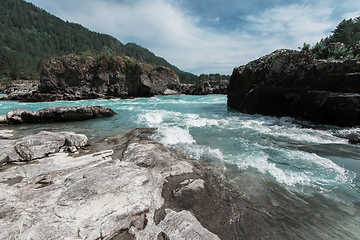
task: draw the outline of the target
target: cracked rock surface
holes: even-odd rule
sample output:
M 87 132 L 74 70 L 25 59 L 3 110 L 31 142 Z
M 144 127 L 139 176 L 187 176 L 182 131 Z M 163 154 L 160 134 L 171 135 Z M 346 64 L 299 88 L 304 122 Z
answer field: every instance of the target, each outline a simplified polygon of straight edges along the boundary
M 177 212 L 170 209 L 164 209 L 164 218 L 157 221 L 157 210 L 163 206 L 164 202 L 162 195 L 163 186 L 167 177 L 193 173 L 193 166 L 189 162 L 181 160 L 169 150 L 159 144 L 148 141 L 130 142 L 125 148 L 121 159 L 112 159 L 113 150 L 108 150 L 76 157 L 72 157 L 65 153 L 57 153 L 52 156 L 39 159 L 36 163 L 20 165 L 0 170 L 0 239 L 219 239 L 219 237 L 205 228 L 201 224 L 191 212 L 185 210 Z M 192 180 L 193 187 L 200 185 Z
M 49 155 L 67 150 L 71 152 L 76 152 L 78 148 L 84 147 L 87 143 L 88 139 L 85 135 L 81 134 L 76 134 L 72 132 L 66 132 L 54 133 L 43 131 L 38 134 L 27 136 L 16 140 L 12 140 L 0 139 L 0 166 L 9 163 L 20 162 L 24 162 L 38 159 L 43 158 Z

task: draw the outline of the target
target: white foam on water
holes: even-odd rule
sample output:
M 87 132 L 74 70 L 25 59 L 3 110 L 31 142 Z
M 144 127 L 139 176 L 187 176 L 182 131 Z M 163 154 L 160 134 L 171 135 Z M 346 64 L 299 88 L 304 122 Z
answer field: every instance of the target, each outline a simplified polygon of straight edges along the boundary
M 262 150 L 256 152 L 242 154 L 236 157 L 235 163 L 240 169 L 244 170 L 251 167 L 256 169 L 263 174 L 268 173 L 279 183 L 289 185 L 287 186 L 303 185 L 317 188 L 336 185 L 344 183 L 352 183 L 356 176 L 356 174 L 345 169 L 339 166 L 330 160 L 319 156 L 313 153 L 310 153 L 298 151 L 284 150 L 277 149 L 279 158 L 274 162 L 270 160 L 270 156 Z
M 345 139 L 343 139 L 333 136 L 330 132 L 326 131 L 319 130 L 313 129 L 300 129 L 296 127 L 286 128 L 276 126 L 276 127 L 271 128 L 272 130 L 269 135 L 280 137 L 282 137 L 294 140 L 299 142 L 312 143 L 345 143 L 348 141 Z
M 193 138 L 189 132 L 190 131 L 177 126 L 174 126 L 170 127 L 162 127 L 158 128 L 153 138 L 157 141 L 168 147 L 173 147 L 174 145 L 181 144 L 193 144 L 197 142 L 193 139 Z
M 163 122 L 166 120 L 172 121 L 182 115 L 181 114 L 181 113 L 169 111 L 161 110 L 146 110 L 139 114 L 138 115 L 138 123 L 142 123 L 148 126 L 149 127 L 160 127 L 164 125 Z
M 297 184 L 306 185 L 311 185 L 311 179 L 306 173 L 302 172 L 295 172 L 291 170 L 287 169 L 282 169 L 276 166 L 276 164 L 268 161 L 268 155 L 263 152 L 259 152 L 257 153 L 253 153 L 238 160 L 236 164 L 242 171 L 250 167 L 251 167 L 256 169 L 263 174 L 268 173 L 275 178 L 278 183 L 285 184 L 289 186 L 293 186 Z
M 220 149 L 216 148 L 212 148 L 208 146 L 205 146 L 193 144 L 194 145 L 189 145 L 185 146 L 185 149 L 187 153 L 188 153 L 190 157 L 198 160 L 200 159 L 204 159 L 208 160 L 224 162 L 226 159 L 225 155 L 223 153 Z
M 329 131 L 316 129 L 304 128 L 288 122 L 288 118 L 280 119 L 274 118 L 264 119 L 264 117 L 257 119 L 242 119 L 231 117 L 227 119 L 229 123 L 229 129 L 245 130 L 249 130 L 253 131 L 258 134 L 264 134 L 269 136 L 281 138 L 285 140 L 287 139 L 298 142 L 305 143 L 317 143 L 321 144 L 330 143 L 347 143 L 346 139 L 335 136 Z
M 200 127 L 213 126 L 217 126 L 219 125 L 218 120 L 205 118 L 201 118 L 198 114 L 186 114 L 184 115 L 185 125 L 188 127 Z

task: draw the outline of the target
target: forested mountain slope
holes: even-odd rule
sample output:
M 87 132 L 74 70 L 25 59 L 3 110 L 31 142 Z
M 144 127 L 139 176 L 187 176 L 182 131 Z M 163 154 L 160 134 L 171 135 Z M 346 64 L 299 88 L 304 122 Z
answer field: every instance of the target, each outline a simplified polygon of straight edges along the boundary
M 83 55 L 110 54 L 124 56 L 128 56 L 142 62 L 169 67 L 175 71 L 183 82 L 192 82 L 199 78 L 192 74 L 184 72 L 167 62 L 164 58 L 158 57 L 147 49 L 140 46 L 134 43 L 129 43 L 125 45 L 115 38 L 111 36 L 91 31 L 78 24 L 66 22 L 55 16 L 33 5 L 22 0 L 0 0 L 0 7 L 0 79 L 38 79 L 44 62 L 49 58 L 69 54 Z

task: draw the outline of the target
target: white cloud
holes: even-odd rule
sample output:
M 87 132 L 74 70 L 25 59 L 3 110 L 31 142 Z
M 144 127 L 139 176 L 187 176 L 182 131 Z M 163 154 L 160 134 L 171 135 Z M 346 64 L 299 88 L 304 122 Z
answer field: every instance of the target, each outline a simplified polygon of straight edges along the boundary
M 317 1 L 308 1 L 308 5 L 295 4 L 287 6 L 275 7 L 259 14 L 245 17 L 249 22 L 251 29 L 235 29 L 231 32 L 221 33 L 215 29 L 199 27 L 200 18 L 187 15 L 187 12 L 176 5 L 174 1 L 160 0 L 148 1 L 144 0 L 119 2 L 112 0 L 105 1 L 83 0 L 74 1 L 70 0 L 59 1 L 41 0 L 35 0 L 52 7 L 50 11 L 65 20 L 79 23 L 92 30 L 112 35 L 124 43 L 131 41 L 146 47 L 157 55 L 163 57 L 171 63 L 183 70 L 192 72 L 196 74 L 218 72 L 226 74 L 231 74 L 233 68 L 261 56 L 269 53 L 279 48 L 290 48 L 295 49 L 305 42 L 313 43 L 328 35 L 336 25 L 339 20 L 330 19 L 333 10 L 327 2 Z M 214 20 L 221 20 L 221 17 Z M 351 7 L 351 12 L 355 10 Z
M 256 51 L 262 48 L 257 48 L 256 44 L 250 47 L 253 43 L 250 35 L 245 33 L 231 33 L 227 35 L 218 34 L 212 29 L 202 29 L 196 26 L 199 19 L 185 15 L 181 10 L 162 0 L 157 0 L 153 1 L 139 1 L 131 5 L 126 5 L 113 2 L 111 4 L 106 2 L 88 2 L 85 9 L 81 11 L 60 13 L 60 17 L 67 20 L 80 23 L 93 30 L 110 34 L 116 37 L 121 41 L 133 41 L 146 47 L 158 55 L 163 57 L 173 64 L 186 71 L 190 71 L 199 74 L 203 72 L 218 72 L 231 74 L 233 67 L 246 62 L 245 58 L 249 56 L 256 57 Z
M 360 10 L 357 11 L 349 12 L 348 12 L 343 15 L 343 19 L 348 19 L 352 18 L 353 19 L 357 17 L 359 17 L 360 13 Z
M 297 4 L 288 6 L 284 6 L 271 9 L 263 13 L 259 16 L 249 16 L 248 20 L 254 23 L 255 29 L 261 31 L 263 35 L 270 36 L 281 39 L 286 42 L 295 41 L 296 43 L 307 42 L 313 43 L 319 41 L 320 39 L 329 35 L 331 29 L 333 29 L 337 22 L 330 19 L 333 9 L 320 4 L 317 6 L 304 6 Z

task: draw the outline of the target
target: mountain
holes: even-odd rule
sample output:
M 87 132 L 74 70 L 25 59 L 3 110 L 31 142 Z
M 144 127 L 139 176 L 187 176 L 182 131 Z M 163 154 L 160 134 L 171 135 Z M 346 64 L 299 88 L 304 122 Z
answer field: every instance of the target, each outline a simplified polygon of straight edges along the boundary
M 149 50 L 134 43 L 123 44 L 118 40 L 110 35 L 98 33 L 90 30 L 78 24 L 65 21 L 33 5 L 22 0 L 0 0 L 0 7 L 0 79 L 4 80 L 21 79 L 39 79 L 40 73 L 43 65 L 46 60 L 50 58 L 69 54 L 82 55 L 94 55 L 103 53 L 122 56 L 128 56 L 140 62 L 169 67 L 177 73 L 182 82 L 193 82 L 198 80 L 198 77 L 190 73 L 184 72 L 179 69 L 162 58 L 157 56 Z

